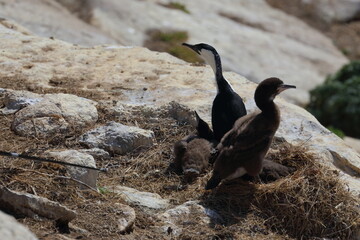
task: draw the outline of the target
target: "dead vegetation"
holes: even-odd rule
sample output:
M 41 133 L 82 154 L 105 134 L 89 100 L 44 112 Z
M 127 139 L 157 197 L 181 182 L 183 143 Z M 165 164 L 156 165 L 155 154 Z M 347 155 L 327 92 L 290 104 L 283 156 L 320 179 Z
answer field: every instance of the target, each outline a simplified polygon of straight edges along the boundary
M 316 158 L 301 147 L 294 147 L 283 144 L 270 154 L 270 158 L 287 166 L 295 167 L 296 171 L 289 176 L 274 182 L 261 184 L 245 181 L 241 179 L 223 184 L 212 193 L 206 193 L 202 190 L 209 174 L 200 178 L 192 184 L 178 190 L 170 186 L 181 186 L 181 177 L 174 174 L 168 174 L 164 171 L 172 160 L 172 143 L 192 131 L 190 126 L 180 126 L 173 120 L 161 117 L 155 122 L 141 116 L 141 110 L 138 115 L 130 121 L 125 117 L 116 120 L 110 113 L 102 113 L 101 122 L 111 119 L 138 125 L 155 132 L 158 144 L 146 151 L 114 157 L 110 160 L 97 163 L 99 167 L 110 167 L 110 172 L 99 176 L 98 186 L 104 189 L 108 186 L 121 184 L 143 191 L 155 192 L 171 200 L 174 205 L 195 199 L 200 199 L 202 204 L 217 211 L 225 221 L 223 226 L 210 226 L 206 227 L 186 226 L 180 239 L 196 239 L 200 231 L 210 239 L 236 239 L 240 237 L 244 239 L 254 234 L 260 238 L 275 233 L 274 237 L 308 239 L 315 237 L 328 237 L 348 240 L 356 227 L 359 215 L 355 200 L 339 180 L 336 173 L 317 163 Z M 71 224 L 88 230 L 87 236 L 93 239 L 110 239 L 118 236 L 116 215 L 112 214 L 112 206 L 117 202 L 124 202 L 117 195 L 105 190 L 102 194 L 90 190 L 82 191 L 72 182 L 60 177 L 66 175 L 65 168 L 52 164 L 35 164 L 31 162 L 1 157 L 1 184 L 11 189 L 39 195 L 61 203 L 77 211 L 79 215 Z M 13 150 L 16 144 L 16 151 L 37 152 L 52 148 L 66 148 L 73 144 L 59 142 L 55 145 L 43 141 L 22 138 L 5 131 L 6 134 L 11 134 L 14 141 L 0 142 L 3 150 Z M 134 231 L 125 237 L 141 236 L 146 239 L 167 237 L 155 230 L 158 224 L 153 215 L 135 206 L 137 217 Z M 21 220 L 26 224 L 39 236 L 55 234 L 58 230 L 48 220 L 31 220 L 26 218 Z M 8 126 L 9 119 L 2 118 L 3 127 Z M 69 234 L 73 237 L 83 235 L 75 231 Z M 75 146 L 81 147 L 74 139 Z M 44 224 L 50 228 L 44 230 Z
M 279 239 L 312 239 L 324 237 L 334 239 L 350 239 L 359 227 L 359 201 L 350 194 L 347 188 L 338 178 L 338 173 L 320 164 L 316 156 L 310 153 L 302 146 L 292 146 L 282 142 L 275 142 L 267 158 L 292 168 L 293 172 L 288 176 L 272 182 L 259 182 L 240 179 L 222 184 L 211 193 L 203 190 L 210 173 L 208 172 L 189 185 L 184 185 L 181 176 L 165 171 L 173 159 L 172 149 L 175 142 L 195 130 L 190 126 L 181 124 L 167 117 L 166 112 L 151 112 L 144 108 L 134 108 L 126 114 L 117 115 L 112 112 L 110 106 L 98 105 L 99 117 L 97 126 L 112 120 L 154 131 L 157 142 L 153 147 L 121 156 L 116 155 L 107 160 L 97 160 L 97 167 L 106 167 L 111 170 L 107 173 L 100 173 L 98 183 L 100 193 L 92 190 L 80 190 L 76 183 L 66 178 L 67 174 L 64 167 L 54 164 L 39 163 L 4 157 L 0 157 L 0 184 L 13 190 L 26 192 L 45 197 L 58 202 L 77 212 L 79 216 L 70 223 L 70 233 L 65 235 L 72 238 L 99 239 Z M 136 212 L 136 219 L 133 231 L 125 234 L 118 232 L 118 217 L 114 209 L 115 203 L 125 203 L 118 195 L 110 192 L 108 186 L 123 185 L 142 191 L 147 191 L 160 194 L 163 198 L 170 199 L 171 204 L 175 206 L 190 200 L 199 200 L 202 205 L 216 211 L 223 219 L 222 224 L 197 225 L 198 216 L 191 216 L 195 220 L 183 225 L 183 232 L 178 238 L 160 231 L 161 225 L 156 216 L 163 212 L 143 209 L 137 206 L 132 206 Z M 84 148 L 77 141 L 78 136 L 87 129 L 83 129 L 70 136 L 56 138 L 49 141 L 17 136 L 10 129 L 13 115 L 0 116 L 0 150 L 22 152 L 41 157 L 44 151 L 51 149 L 75 149 Z M 23 218 L 19 217 L 20 222 L 25 223 L 40 239 L 54 239 L 61 232 L 51 220 Z M 91 98 L 92 95 L 85 92 L 76 92 L 79 96 Z

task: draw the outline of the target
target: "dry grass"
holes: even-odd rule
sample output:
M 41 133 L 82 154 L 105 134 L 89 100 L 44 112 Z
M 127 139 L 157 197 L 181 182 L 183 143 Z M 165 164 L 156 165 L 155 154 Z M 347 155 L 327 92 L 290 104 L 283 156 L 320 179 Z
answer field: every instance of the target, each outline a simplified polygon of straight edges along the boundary
M 165 112 L 152 112 L 142 108 L 136 108 L 118 116 L 106 106 L 98 106 L 99 115 L 98 126 L 112 120 L 154 131 L 157 143 L 149 149 L 143 149 L 121 156 L 116 155 L 109 159 L 97 160 L 97 167 L 107 167 L 111 170 L 107 173 L 100 173 L 97 186 L 102 189 L 102 194 L 89 190 L 80 190 L 77 184 L 61 177 L 67 175 L 64 167 L 54 164 L 34 163 L 29 161 L 0 157 L 0 184 L 14 190 L 27 192 L 49 198 L 77 211 L 78 215 L 71 223 L 69 237 L 91 239 L 295 239 L 311 239 L 317 237 L 325 237 L 339 239 L 348 239 L 359 226 L 359 202 L 350 195 L 345 186 L 338 178 L 337 173 L 319 164 L 315 156 L 302 147 L 296 147 L 281 143 L 274 143 L 268 158 L 293 168 L 294 172 L 288 176 L 273 182 L 260 183 L 238 179 L 221 185 L 212 192 L 205 192 L 203 189 L 210 176 L 210 171 L 189 185 L 184 185 L 180 176 L 165 171 L 173 159 L 172 148 L 174 142 L 182 138 L 194 130 L 191 126 L 179 124 L 174 120 L 167 117 Z M 173 206 L 192 200 L 199 200 L 201 204 L 217 211 L 223 220 L 223 224 L 198 225 L 196 219 L 200 216 L 191 216 L 195 219 L 193 224 L 184 224 L 182 234 L 177 238 L 159 231 L 161 224 L 155 217 L 163 211 L 149 211 L 133 205 L 137 215 L 133 231 L 122 236 L 117 227 L 118 216 L 114 213 L 113 204 L 125 202 L 117 195 L 106 190 L 106 186 L 122 185 L 160 194 L 164 198 L 169 199 Z M 7 151 L 25 152 L 42 157 L 43 152 L 50 149 L 78 149 L 83 147 L 77 142 L 77 137 L 87 129 L 81 129 L 70 136 L 48 140 L 35 139 L 17 136 L 10 129 L 13 116 L 0 116 L 0 149 Z M 53 239 L 59 231 L 51 220 L 22 218 L 18 220 L 27 225 L 40 239 Z M 89 97 L 86 92 L 78 92 L 78 96 Z M 84 229 L 89 232 L 82 232 L 76 228 Z

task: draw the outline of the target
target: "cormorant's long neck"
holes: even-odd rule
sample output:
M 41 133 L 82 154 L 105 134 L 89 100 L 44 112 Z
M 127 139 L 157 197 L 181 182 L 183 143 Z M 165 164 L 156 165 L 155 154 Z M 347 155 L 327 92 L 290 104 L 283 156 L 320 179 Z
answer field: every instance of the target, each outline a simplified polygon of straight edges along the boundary
M 276 105 L 273 101 L 273 98 L 271 97 L 263 96 L 259 94 L 256 94 L 255 96 L 255 100 L 256 104 L 262 112 L 262 114 L 267 116 L 270 117 L 278 118 L 279 116 L 279 111 Z
M 222 70 L 222 66 L 220 57 L 217 53 L 215 54 L 214 55 L 214 60 L 215 64 L 210 64 L 214 72 L 218 90 L 219 94 L 220 92 L 229 91 L 233 91 L 233 90 L 231 86 L 225 78 L 224 78 Z

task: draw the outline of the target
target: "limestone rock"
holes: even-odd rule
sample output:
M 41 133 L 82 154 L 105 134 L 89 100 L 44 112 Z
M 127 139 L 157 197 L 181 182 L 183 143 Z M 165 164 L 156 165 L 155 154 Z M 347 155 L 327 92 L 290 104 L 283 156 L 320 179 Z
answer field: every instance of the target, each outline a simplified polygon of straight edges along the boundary
M 360 16 L 360 0 L 302 0 L 301 3 L 305 9 L 308 9 L 310 13 L 318 18 L 323 20 L 327 22 L 346 22 L 352 20 Z
M 77 164 L 96 168 L 96 164 L 94 159 L 91 155 L 74 150 L 67 150 L 63 151 L 51 151 L 47 152 L 49 156 L 53 157 L 60 161 Z M 77 167 L 67 166 L 67 168 L 71 176 L 72 177 L 96 189 L 96 185 L 98 174 L 99 173 L 95 170 Z M 86 188 L 82 185 L 80 185 L 81 188 Z
M 183 228 L 187 225 L 192 224 L 199 226 L 203 225 L 208 225 L 211 223 L 217 223 L 219 224 L 223 222 L 223 220 L 220 215 L 213 210 L 206 208 L 201 205 L 196 201 L 188 201 L 183 204 L 176 207 L 168 210 L 158 216 L 159 220 L 163 223 L 162 230 L 165 234 L 170 230 L 174 236 L 179 236 L 182 232 Z M 192 217 L 196 215 L 196 218 Z
M 83 144 L 89 147 L 95 147 L 99 148 L 104 149 L 109 152 L 115 154 L 124 154 L 128 152 L 133 151 L 141 147 L 149 147 L 153 144 L 154 138 L 154 134 L 152 131 L 139 128 L 138 127 L 128 126 L 115 122 L 108 122 L 107 125 L 91 130 L 81 136 L 79 141 Z
M 196 126 L 196 121 L 194 113 L 194 111 L 193 111 L 186 106 L 178 103 L 174 101 L 170 102 L 167 107 L 168 115 L 176 120 L 181 123 L 185 123 L 190 124 L 194 126 Z
M 32 100 L 34 103 L 20 110 L 15 114 L 15 118 L 12 125 L 12 129 L 18 134 L 24 136 L 35 136 L 44 138 L 53 136 L 55 134 L 64 134 L 72 131 L 75 129 L 87 126 L 92 125 L 97 121 L 98 115 L 94 102 L 74 95 L 66 94 L 47 94 L 40 100 Z
M 137 205 L 148 208 L 153 209 L 160 209 L 167 208 L 169 205 L 169 200 L 161 198 L 159 194 L 147 192 L 142 192 L 135 189 L 123 186 L 116 186 L 112 187 L 109 187 L 109 190 L 119 194 L 127 203 Z
M 305 105 L 309 101 L 308 91 L 324 81 L 327 75 L 336 71 L 348 61 L 335 47 L 330 40 L 301 21 L 269 6 L 265 0 L 252 1 L 244 0 L 237 1 L 227 0 L 222 2 L 201 0 L 197 1 L 187 0 L 180 1 L 190 12 L 190 14 L 180 11 L 163 7 L 159 3 L 170 3 L 166 0 L 156 1 L 99 0 L 88 6 L 92 9 L 92 14 L 89 19 L 89 23 L 113 36 L 125 37 L 125 45 L 142 45 L 147 37 L 146 32 L 151 29 L 186 31 L 189 33 L 189 43 L 205 42 L 214 46 L 219 52 L 222 58 L 225 69 L 237 72 L 256 82 L 260 82 L 263 78 L 274 76 L 286 79 L 288 83 L 297 85 L 300 90 L 292 94 L 285 94 L 288 99 L 300 105 Z M 203 82 L 207 78 L 199 77 L 199 81 Z M 138 18 L 138 12 L 142 12 L 142 17 Z
M 351 147 L 359 153 L 360 153 L 360 140 L 358 139 L 353 138 L 349 137 L 344 137 L 344 139 L 345 143 Z
M 10 190 L 6 187 L 0 186 L 0 206 L 12 211 L 16 212 L 17 214 L 21 214 L 33 218 L 37 216 L 44 217 L 66 223 L 72 220 L 76 217 L 76 212 L 75 212 L 60 204 L 42 197 L 37 196 L 27 193 L 21 193 L 14 191 Z
M 93 46 L 91 45 L 120 43 L 122 39 L 117 40 L 81 20 L 72 14 L 64 7 L 53 0 L 47 1 L 35 0 L 21 1 L 3 0 L 0 10 L 0 15 L 5 18 L 15 21 L 23 25 L 32 32 L 43 37 L 55 37 L 72 43 Z M 86 1 L 80 1 L 83 3 Z
M 109 159 L 110 158 L 110 154 L 106 151 L 102 149 L 98 148 L 92 148 L 90 149 L 79 149 L 78 151 L 82 153 L 88 154 L 92 156 L 93 156 L 94 159 L 99 160 Z
M 0 235 L 2 239 L 11 240 L 37 240 L 38 238 L 24 226 L 16 221 L 15 218 L 0 211 Z
M 117 203 L 114 205 L 115 213 L 119 216 L 118 223 L 118 227 L 120 232 L 122 233 L 129 232 L 132 228 L 134 224 L 136 218 L 136 214 L 134 209 L 127 205 Z
M 4 90 L 4 103 L 5 107 L 0 111 L 4 114 L 10 114 L 14 113 L 19 110 L 30 105 L 36 104 L 37 103 L 43 100 L 43 98 L 41 95 L 27 91 L 16 91 L 5 89 Z

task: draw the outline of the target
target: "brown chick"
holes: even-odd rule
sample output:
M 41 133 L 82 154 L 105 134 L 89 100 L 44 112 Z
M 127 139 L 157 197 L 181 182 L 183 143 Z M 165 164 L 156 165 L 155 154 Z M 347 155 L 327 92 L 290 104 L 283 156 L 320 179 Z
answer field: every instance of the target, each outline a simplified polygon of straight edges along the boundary
M 183 173 L 188 181 L 192 181 L 193 180 L 202 173 L 203 173 L 208 166 L 209 161 L 213 148 L 212 142 L 210 142 L 213 138 L 213 134 L 207 123 L 201 119 L 195 111 L 197 122 L 197 135 L 192 135 L 185 138 L 179 141 L 174 144 L 174 150 L 175 158 L 174 163 L 175 171 L 178 173 Z

